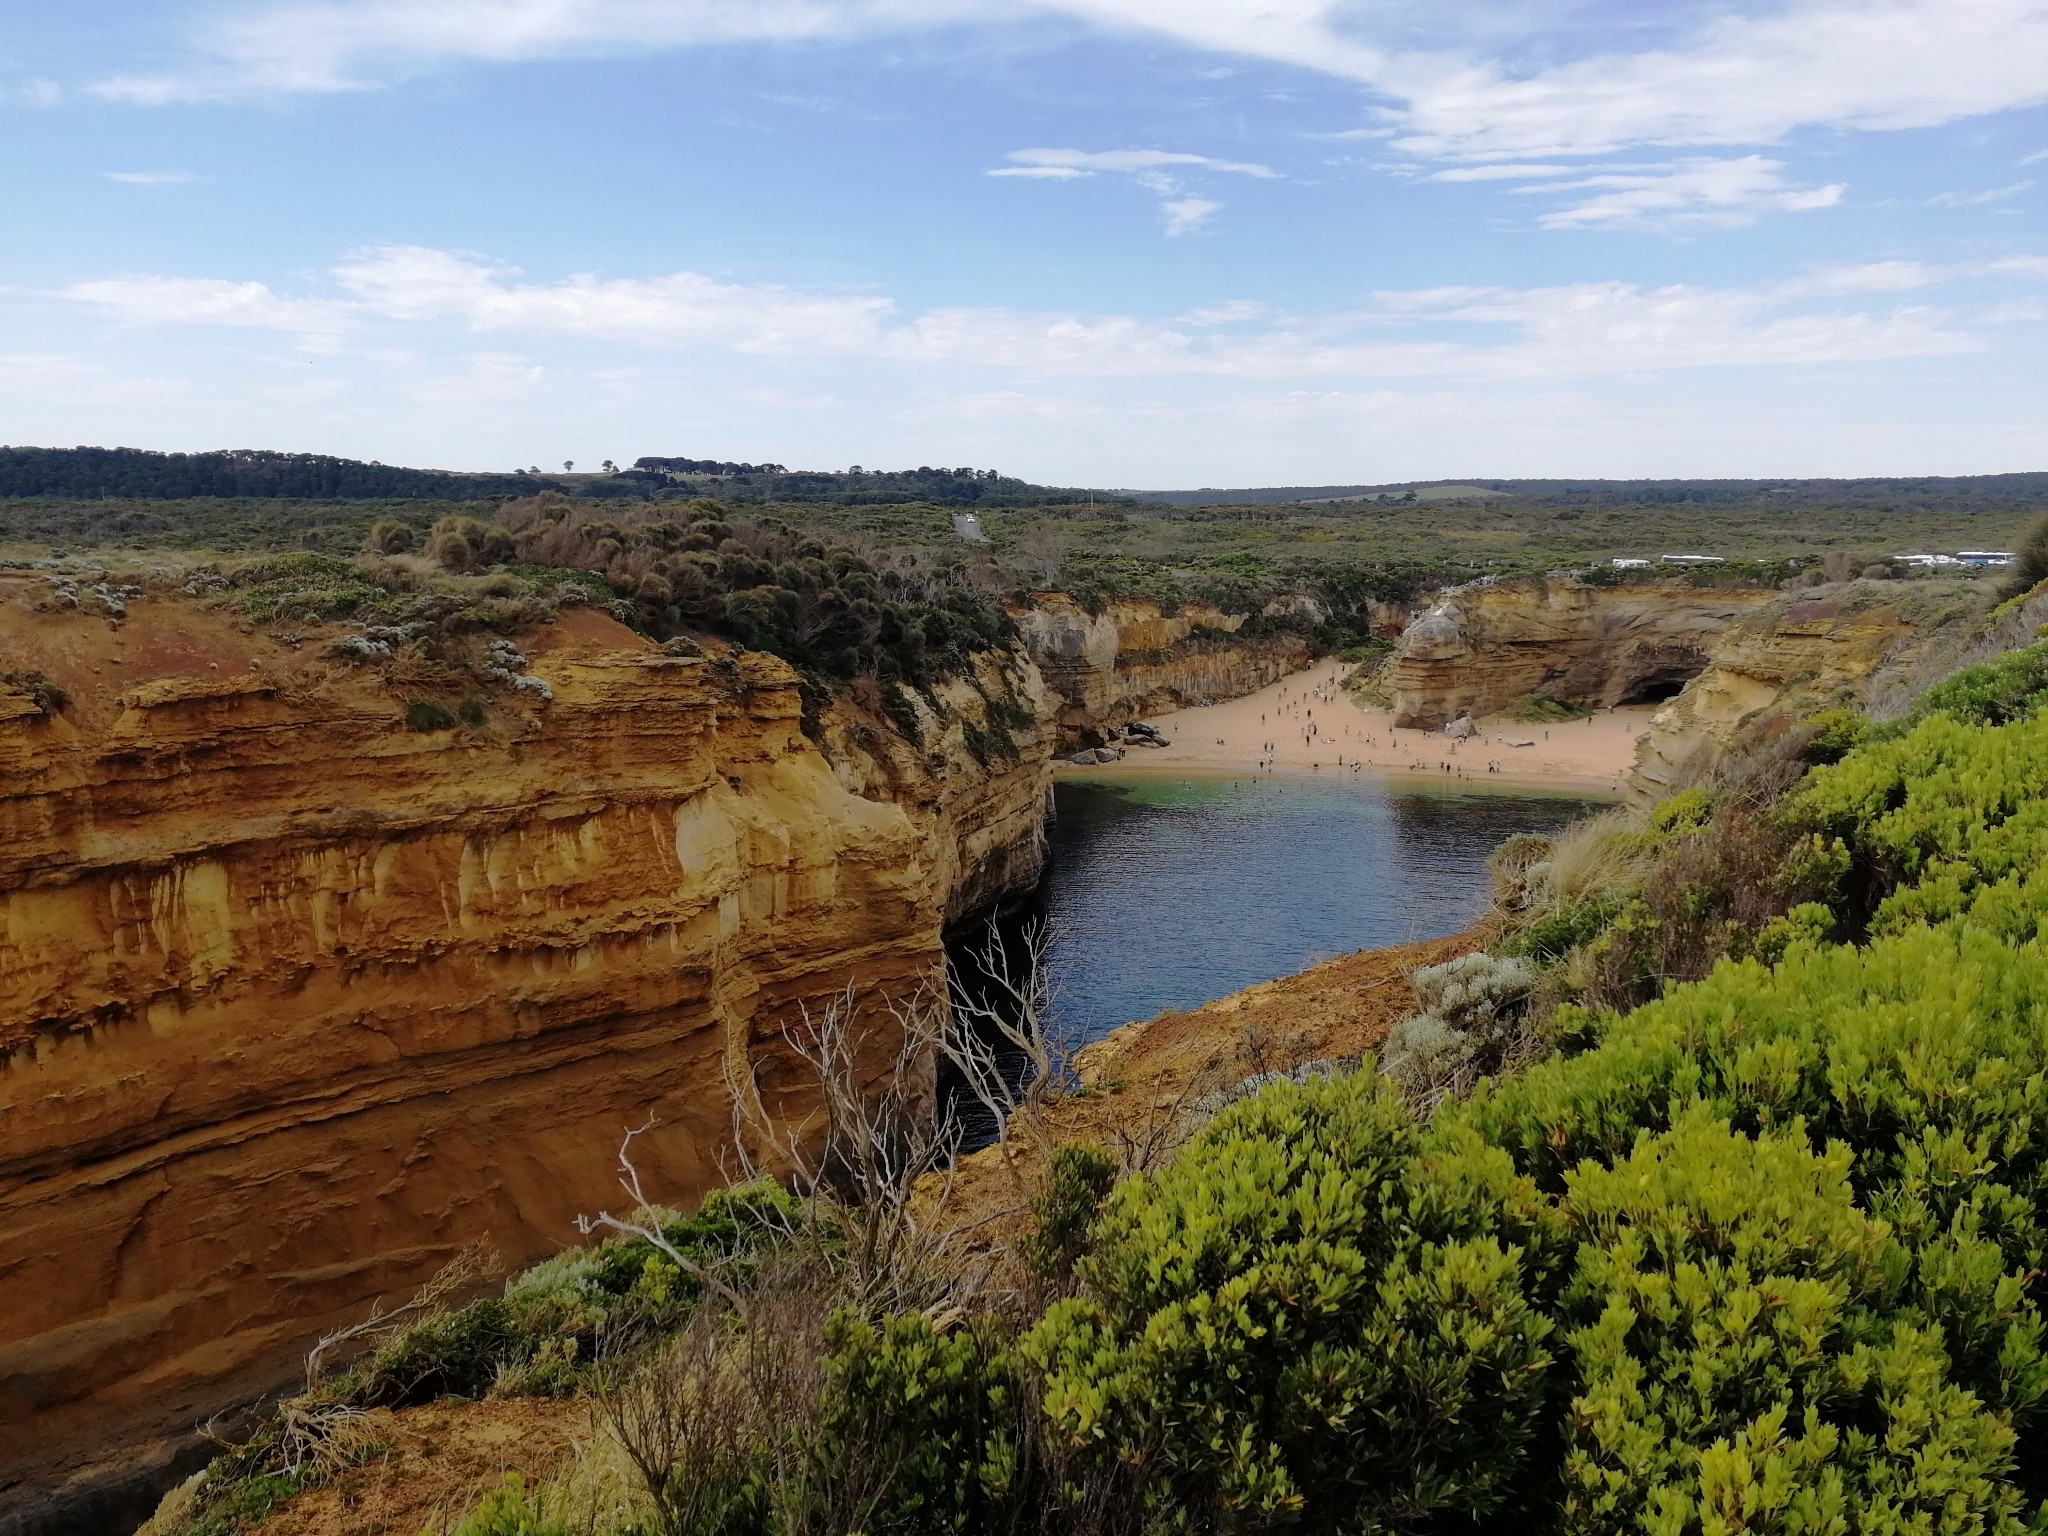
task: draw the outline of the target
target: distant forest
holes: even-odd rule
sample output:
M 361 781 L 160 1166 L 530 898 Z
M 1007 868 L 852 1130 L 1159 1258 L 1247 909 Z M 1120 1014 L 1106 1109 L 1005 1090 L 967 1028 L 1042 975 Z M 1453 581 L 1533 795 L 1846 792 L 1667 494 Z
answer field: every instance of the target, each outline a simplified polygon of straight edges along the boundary
M 776 464 L 739 464 L 677 458 L 644 457 L 608 480 L 640 485 L 651 498 L 711 496 L 729 502 L 794 504 L 819 503 L 846 506 L 936 505 L 951 507 L 1027 507 L 1085 503 L 1131 505 L 1130 498 L 1087 489 L 1042 486 L 991 470 L 921 466 L 905 470 L 790 471 Z
M 0 447 L 0 499 L 159 501 L 204 499 L 389 500 L 474 501 L 556 490 L 586 498 L 664 500 L 710 496 L 732 503 L 1026 507 L 1090 502 L 1129 505 L 1128 499 L 1088 490 L 1039 486 L 992 470 L 928 467 L 895 471 L 787 471 L 783 466 L 673 457 L 642 457 L 629 469 L 598 474 L 468 474 L 407 468 L 322 455 L 250 450 L 169 453 L 129 448 Z
M 1630 479 L 1624 480 L 1484 479 L 1369 485 L 1301 486 L 1124 493 L 1140 504 L 1183 508 L 1359 501 L 1485 502 L 1508 496 L 1539 504 L 1616 507 L 1668 505 L 1760 509 L 1782 509 L 1812 506 L 1897 511 L 1938 508 L 2020 512 L 2048 506 L 2048 472 L 2029 472 L 1998 475 L 1783 479 Z
M 555 480 L 534 475 L 474 475 L 399 467 L 316 454 L 250 450 L 168 453 L 129 448 L 74 448 L 0 447 L 0 498 L 160 500 L 206 498 L 288 498 L 334 500 L 415 498 L 460 501 L 533 494 L 536 490 L 566 488 Z

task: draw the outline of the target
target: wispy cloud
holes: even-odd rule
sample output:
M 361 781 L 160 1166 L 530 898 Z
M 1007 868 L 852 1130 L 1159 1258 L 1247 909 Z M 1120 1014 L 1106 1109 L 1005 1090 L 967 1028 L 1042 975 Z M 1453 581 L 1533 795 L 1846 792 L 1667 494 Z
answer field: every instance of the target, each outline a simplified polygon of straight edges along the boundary
M 1086 151 L 1056 148 L 1034 148 L 1010 152 L 1005 158 L 1019 167 L 1085 174 L 1107 171 L 1131 173 L 1154 171 L 1169 167 L 1191 168 L 1277 180 L 1280 173 L 1262 164 L 1228 161 L 1193 153 L 1144 150 Z
M 170 72 L 109 78 L 94 88 L 105 97 L 151 104 L 264 92 L 326 92 L 365 89 L 450 61 L 506 62 L 760 41 L 846 40 L 868 35 L 971 24 L 998 26 L 1053 14 L 1115 29 L 1163 34 L 1197 49 L 1256 57 L 1368 79 L 1383 61 L 1379 48 L 1331 28 L 1332 0 L 937 0 L 447 0 L 429 6 L 412 0 L 276 0 L 208 24 L 196 39 L 191 63 Z
M 1086 151 L 1062 148 L 1031 148 L 1011 152 L 1005 157 L 1011 164 L 986 170 L 988 176 L 1067 181 L 1108 173 L 1128 175 L 1158 198 L 1164 232 L 1169 238 L 1189 234 L 1205 226 L 1225 206 L 1219 199 L 1190 193 L 1181 175 L 1169 172 L 1212 172 L 1272 180 L 1282 179 L 1280 173 L 1263 164 L 1225 160 L 1193 153 L 1151 150 Z
M 1594 194 L 1541 214 L 1538 223 L 1552 229 L 1674 228 L 1687 226 L 1748 224 L 1764 211 L 1808 211 L 1836 206 L 1846 189 L 1843 183 L 1803 188 L 1787 182 L 1781 161 L 1753 155 L 1730 158 L 1694 157 L 1646 170 L 1605 171 L 1513 189 L 1522 195 Z
M 1462 377 L 1513 380 L 1724 366 L 1775 366 L 1939 355 L 1979 349 L 1983 341 L 1939 309 L 1917 304 L 1874 309 L 1863 300 L 1982 275 L 2048 281 L 2048 260 L 2032 256 L 1940 269 L 1896 262 L 1818 269 L 1793 280 L 1731 287 L 1588 282 L 1535 288 L 1453 287 L 1383 291 L 1356 311 L 1280 318 L 1243 302 L 1173 320 L 990 308 L 942 308 L 904 317 L 890 299 L 726 282 L 689 272 L 649 278 L 602 278 L 587 274 L 541 283 L 460 252 L 390 246 L 360 253 L 333 269 L 339 297 L 279 295 L 264 284 L 213 279 L 133 277 L 74 283 L 55 296 L 139 323 L 250 327 L 323 336 L 353 329 L 388 347 L 392 329 L 454 325 L 474 334 L 580 337 L 653 349 L 715 349 L 777 357 L 861 357 L 908 367 L 970 366 L 1036 376 L 1203 376 L 1260 379 Z M 533 387 L 539 364 L 513 353 L 480 353 L 444 386 L 450 394 Z
M 100 173 L 105 179 L 131 185 L 155 187 L 189 184 L 198 180 L 196 173 L 182 170 L 166 171 L 110 171 Z
M 1373 82 L 1401 102 L 1391 112 L 1399 146 L 1421 156 L 1485 159 L 1608 153 L 1643 144 L 1722 145 L 1773 143 L 1799 127 L 1818 125 L 1870 130 L 1924 127 L 2048 101 L 2048 9 L 2036 0 L 1789 0 L 1763 15 L 1724 15 L 1670 46 L 1633 52 L 1609 52 L 1519 74 L 1496 62 L 1439 55 L 1403 55 Z
M 1957 207 L 1971 207 L 1988 205 L 2009 200 L 2033 188 L 2037 183 L 2031 179 L 2025 179 L 2004 186 L 1971 192 L 1953 191 L 1938 194 L 1926 200 L 1930 206 Z
M 1429 180 L 1452 183 L 1483 182 L 1503 180 L 1558 177 L 1582 173 L 1585 168 L 1581 165 L 1528 163 L 1500 163 L 1475 166 L 1456 167 L 1435 172 L 1430 175 Z
M 1367 83 L 1393 101 L 1386 118 L 1409 151 L 1428 157 L 1495 159 L 1614 152 L 1632 145 L 1766 145 L 1805 125 L 1874 129 L 1921 127 L 2048 101 L 2048 9 L 2037 0 L 1786 0 L 1759 14 L 1725 14 L 1650 47 L 1585 56 L 1521 70 L 1470 47 L 1415 49 L 1403 17 L 1337 0 L 800 0 L 380 0 L 274 0 L 206 24 L 184 69 L 100 82 L 99 93 L 136 102 L 162 102 L 252 92 L 364 89 L 448 61 L 504 62 L 757 41 L 831 40 L 961 25 L 1000 26 L 1051 14 L 1172 39 L 1199 50 L 1273 61 Z M 1566 12 L 1549 34 L 1568 43 Z
M 1167 198 L 1160 205 L 1165 218 L 1164 233 L 1170 237 L 1184 235 L 1200 228 L 1224 207 L 1220 201 L 1200 197 Z
M 123 319 L 142 323 L 229 326 L 281 331 L 305 335 L 332 335 L 348 328 L 356 316 L 350 305 L 332 300 L 283 298 L 262 282 L 144 275 L 82 281 L 58 290 L 57 297 L 91 307 Z

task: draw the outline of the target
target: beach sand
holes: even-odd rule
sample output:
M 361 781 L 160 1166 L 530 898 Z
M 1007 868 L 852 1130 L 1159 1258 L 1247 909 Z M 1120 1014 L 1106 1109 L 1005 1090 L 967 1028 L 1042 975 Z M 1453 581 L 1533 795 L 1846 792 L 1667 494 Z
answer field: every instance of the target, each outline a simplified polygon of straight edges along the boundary
M 1576 721 L 1533 726 L 1490 718 L 1478 720 L 1479 736 L 1456 743 L 1438 732 L 1394 728 L 1389 711 L 1362 708 L 1340 685 L 1348 666 L 1332 661 L 1293 675 L 1255 694 L 1218 704 L 1177 711 L 1148 719 L 1172 744 L 1164 749 L 1131 748 L 1119 763 L 1060 771 L 1092 776 L 1172 770 L 1181 772 L 1379 775 L 1496 787 L 1535 786 L 1618 794 L 1656 705 L 1625 706 Z

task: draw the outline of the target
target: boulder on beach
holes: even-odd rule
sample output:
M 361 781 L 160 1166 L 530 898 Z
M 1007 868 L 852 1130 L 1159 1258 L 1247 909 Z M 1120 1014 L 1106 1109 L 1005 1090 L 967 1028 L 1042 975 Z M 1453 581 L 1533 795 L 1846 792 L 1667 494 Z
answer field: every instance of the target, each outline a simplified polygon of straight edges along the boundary
M 1477 728 L 1469 714 L 1463 714 L 1445 724 L 1442 728 L 1442 733 L 1452 740 L 1465 740 L 1477 735 Z

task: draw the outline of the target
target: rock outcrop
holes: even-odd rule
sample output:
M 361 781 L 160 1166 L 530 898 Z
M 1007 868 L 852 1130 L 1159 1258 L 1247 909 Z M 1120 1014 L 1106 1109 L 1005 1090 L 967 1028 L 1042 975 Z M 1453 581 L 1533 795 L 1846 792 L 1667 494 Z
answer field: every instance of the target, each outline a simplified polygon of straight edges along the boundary
M 1864 706 L 1887 677 L 1902 676 L 1904 698 L 1915 698 L 1929 683 L 1968 661 L 1971 630 L 1987 599 L 1981 586 L 1961 581 L 1902 583 L 1888 580 L 1855 582 L 1775 596 L 1731 623 L 1711 646 L 1708 665 L 1676 698 L 1653 715 L 1627 786 L 1630 797 L 1647 802 L 1667 793 L 1693 759 L 1728 747 L 1742 729 L 1769 716 L 1800 717 L 1831 706 Z M 2038 617 L 2030 615 L 1979 647 L 1985 656 L 2025 641 Z M 1911 676 L 1925 659 L 1925 675 Z
M 486 728 L 416 731 L 374 673 L 321 663 L 192 604 L 136 603 L 122 624 L 78 613 L 30 615 L 0 587 L 0 651 L 73 695 L 59 714 L 0 689 L 0 1508 L 27 1522 L 113 1446 L 134 1469 L 210 1413 L 280 1383 L 313 1335 L 419 1282 L 474 1238 L 527 1262 L 574 1238 L 573 1216 L 613 1203 L 620 1133 L 652 1122 L 635 1155 L 649 1188 L 683 1204 L 720 1178 L 716 1154 L 729 1137 L 726 1064 L 751 1057 L 792 1116 L 808 1107 L 779 1050 L 779 1022 L 851 985 L 882 999 L 931 980 L 945 922 L 1037 877 L 1052 710 L 1023 656 L 994 656 L 949 689 L 926 740 L 909 743 L 884 711 L 843 699 L 821 732 L 832 757 L 803 734 L 797 676 L 770 656 L 672 658 L 588 609 L 521 641 L 552 696 L 494 695 Z
M 1778 595 L 1768 589 L 1702 589 L 1677 580 L 1596 586 L 1563 574 L 1542 578 L 1463 587 L 1448 592 L 1404 630 L 1382 674 L 1398 727 L 1435 729 L 1462 714 L 1494 715 L 1536 695 L 1593 708 L 1671 698 L 1706 667 L 1714 641 L 1736 619 Z
M 1032 659 L 1059 700 L 1056 719 L 1065 745 L 1082 741 L 1085 735 L 1147 716 L 1251 694 L 1308 664 L 1313 652 L 1301 634 L 1283 630 L 1263 635 L 1242 635 L 1248 616 L 1190 603 L 1169 616 L 1150 601 L 1110 599 L 1094 613 L 1066 594 L 1047 592 L 1012 610 Z

